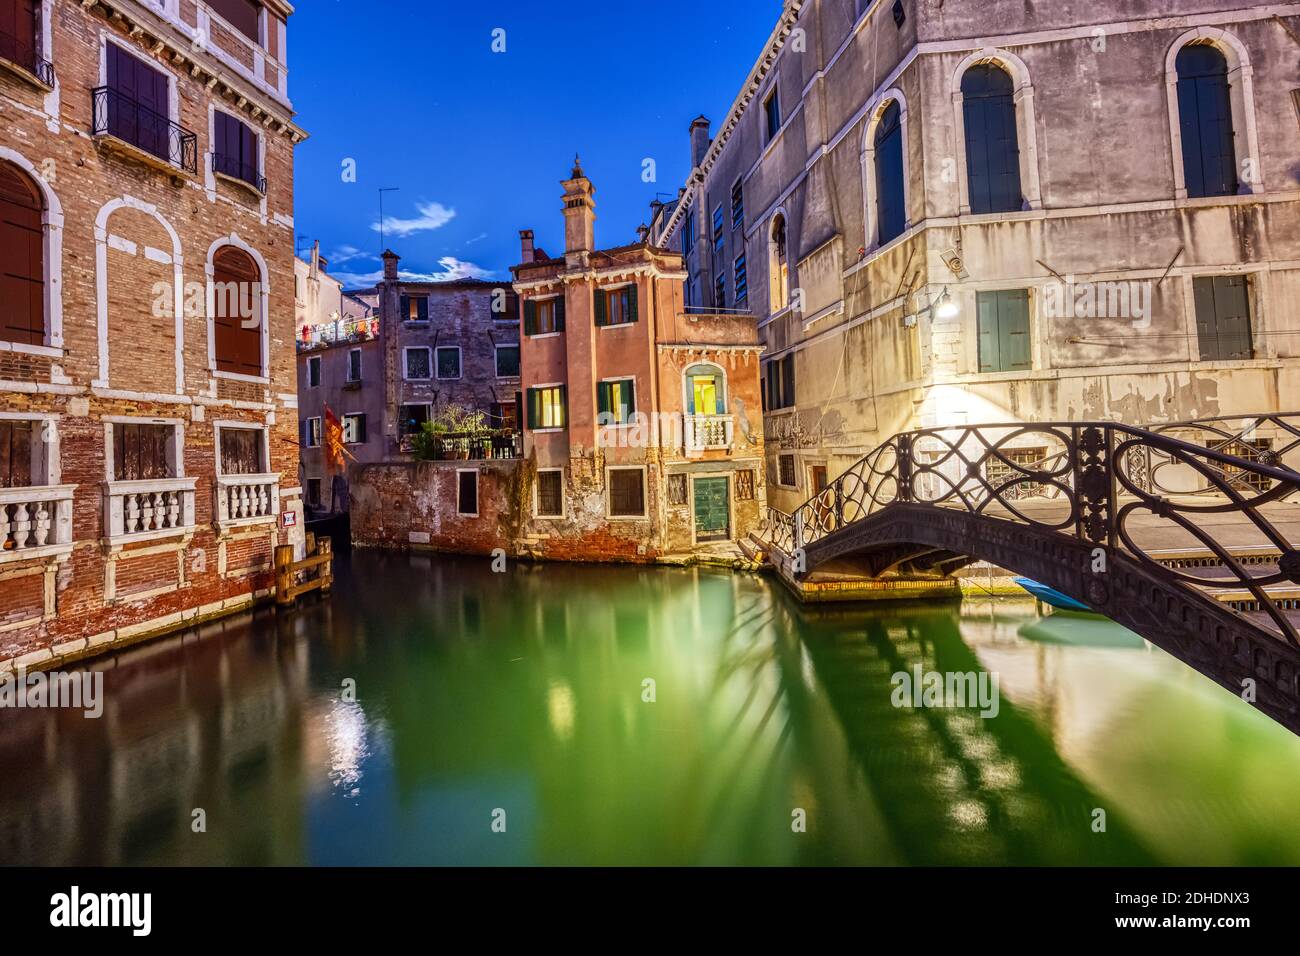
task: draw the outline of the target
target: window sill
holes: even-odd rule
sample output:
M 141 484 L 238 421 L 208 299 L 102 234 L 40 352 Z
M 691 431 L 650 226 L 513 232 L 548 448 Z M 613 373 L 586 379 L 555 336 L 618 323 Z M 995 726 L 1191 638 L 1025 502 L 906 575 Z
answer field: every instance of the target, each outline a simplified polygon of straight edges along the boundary
M 52 93 L 55 87 L 48 84 L 19 63 L 0 57 L 0 69 L 8 73 L 44 94 Z
M 527 338 L 534 339 L 543 339 L 561 336 L 563 332 L 555 331 L 554 332 L 536 333 L 526 335 Z
M 566 431 L 566 429 L 562 427 L 549 427 L 547 428 L 532 428 L 526 430 L 534 434 L 543 434 L 562 433 Z
M 214 370 L 212 373 L 214 378 L 221 379 L 259 384 L 270 384 L 270 378 L 267 376 L 258 376 Z
M 639 324 L 635 321 L 617 323 L 601 325 L 597 326 L 598 329 L 605 330 L 627 328 Z
M 412 382 L 431 382 L 435 380 L 428 377 L 414 377 L 404 376 L 403 381 Z
M 449 377 L 438 376 L 435 380 L 441 382 L 455 381 L 459 381 L 463 379 L 463 376 L 457 375 L 459 376 Z
M 4 351 L 53 358 L 62 358 L 65 350 L 57 347 L 32 345 L 23 343 L 14 343 L 0 340 L 0 353 Z
M 643 522 L 649 520 L 648 514 L 636 515 L 614 515 L 610 514 L 605 517 L 609 521 Z
M 266 198 L 266 193 L 255 185 L 235 176 L 215 170 L 213 172 L 214 178 L 218 183 L 223 182 L 247 194 L 254 196 L 260 201 Z
M 193 178 L 191 173 L 172 162 L 108 133 L 101 133 L 94 136 L 96 143 L 105 150 L 113 152 L 169 175 L 174 185 L 180 186 Z

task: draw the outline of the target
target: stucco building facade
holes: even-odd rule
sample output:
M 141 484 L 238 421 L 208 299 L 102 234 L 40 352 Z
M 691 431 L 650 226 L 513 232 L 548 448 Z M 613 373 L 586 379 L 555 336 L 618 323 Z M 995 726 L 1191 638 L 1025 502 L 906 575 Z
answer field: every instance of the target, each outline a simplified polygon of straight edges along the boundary
M 0 61 L 0 249 L 0 634 L 0 666 L 45 666 L 122 645 L 145 635 L 244 607 L 270 592 L 270 554 L 277 543 L 302 544 L 293 341 L 293 150 L 305 134 L 294 124 L 285 66 L 287 2 L 44 0 L 15 4 L 21 36 Z
M 751 314 L 763 340 L 768 474 L 772 504 L 788 511 L 888 436 L 913 427 L 1018 420 L 1109 419 L 1150 424 L 1283 408 L 1299 402 L 1295 307 L 1300 291 L 1300 127 L 1297 110 L 1300 3 L 1225 5 L 1211 0 L 1075 5 L 993 0 L 790 0 L 715 136 L 703 117 L 691 125 L 692 172 L 678 200 L 658 210 L 651 239 L 684 253 L 688 304 Z

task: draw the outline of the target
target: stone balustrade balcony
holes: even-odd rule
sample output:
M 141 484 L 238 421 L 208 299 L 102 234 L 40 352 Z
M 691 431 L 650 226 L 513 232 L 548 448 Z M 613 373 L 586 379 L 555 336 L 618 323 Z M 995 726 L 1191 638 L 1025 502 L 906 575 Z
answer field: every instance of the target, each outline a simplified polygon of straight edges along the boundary
M 225 529 L 274 521 L 279 513 L 279 486 L 280 474 L 251 474 L 218 476 L 215 483 L 216 522 L 220 528 Z
M 195 494 L 196 478 L 170 478 L 106 482 L 104 496 L 105 534 L 110 544 L 117 545 L 132 542 L 192 533 L 195 527 Z
M 688 453 L 709 450 L 725 450 L 733 448 L 734 426 L 734 417 L 730 415 L 687 415 L 684 419 L 684 440 L 685 448 Z
M 0 488 L 0 563 L 68 553 L 72 547 L 72 509 L 75 484 L 27 487 Z

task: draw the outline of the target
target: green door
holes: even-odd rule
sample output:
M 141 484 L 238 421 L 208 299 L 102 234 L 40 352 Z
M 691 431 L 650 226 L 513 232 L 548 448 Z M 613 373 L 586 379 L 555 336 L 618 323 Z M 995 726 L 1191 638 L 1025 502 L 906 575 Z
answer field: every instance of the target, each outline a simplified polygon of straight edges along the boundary
M 697 478 L 694 482 L 694 504 L 696 535 L 696 541 L 726 540 L 729 536 L 729 480 L 725 476 L 714 478 Z

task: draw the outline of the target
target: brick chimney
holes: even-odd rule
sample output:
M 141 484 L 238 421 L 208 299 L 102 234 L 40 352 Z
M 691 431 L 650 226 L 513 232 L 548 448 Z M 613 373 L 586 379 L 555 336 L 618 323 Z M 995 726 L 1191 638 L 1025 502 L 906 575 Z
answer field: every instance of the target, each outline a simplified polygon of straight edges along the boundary
M 386 250 L 382 256 L 384 265 L 383 270 L 383 277 L 385 281 L 397 281 L 399 277 L 398 274 L 398 264 L 400 257 L 390 250 Z
M 698 168 L 702 163 L 711 143 L 710 129 L 711 125 L 709 120 L 702 115 L 691 122 L 690 129 L 691 157 L 692 168 Z
M 581 168 L 579 159 L 575 155 L 575 163 L 570 178 L 562 183 L 564 190 L 564 207 L 566 242 L 566 254 L 592 251 L 594 246 L 594 188 Z
M 521 243 L 521 263 L 532 263 L 536 260 L 533 230 L 520 230 L 519 234 Z

